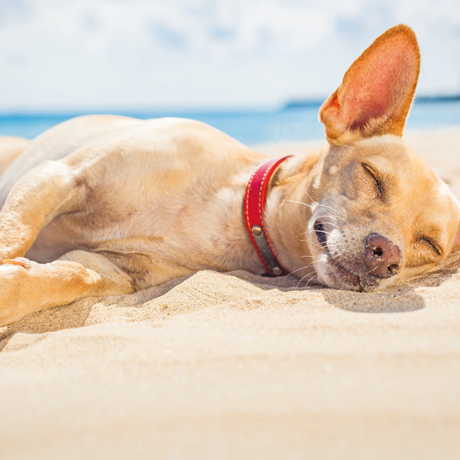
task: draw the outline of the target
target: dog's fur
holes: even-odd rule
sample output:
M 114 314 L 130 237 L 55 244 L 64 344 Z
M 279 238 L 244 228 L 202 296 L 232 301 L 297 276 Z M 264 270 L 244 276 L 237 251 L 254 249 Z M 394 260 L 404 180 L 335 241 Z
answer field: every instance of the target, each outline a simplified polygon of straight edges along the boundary
M 87 296 L 126 294 L 202 269 L 225 271 L 241 269 L 262 275 L 266 272 L 245 229 L 243 210 L 245 187 L 253 169 L 266 158 L 213 128 L 195 121 L 176 119 L 143 121 L 117 116 L 90 116 L 73 119 L 48 131 L 31 142 L 8 138 L 0 141 L 3 156 L 0 172 L 9 166 L 0 183 L 0 261 L 0 325 L 14 322 L 33 312 L 68 303 Z M 417 41 L 411 29 L 402 25 L 392 28 L 376 40 L 348 70 L 340 87 L 322 106 L 319 119 L 325 124 L 329 150 L 308 156 L 295 156 L 284 162 L 270 182 L 265 215 L 265 225 L 282 266 L 300 278 L 313 278 L 330 287 L 359 290 L 374 290 L 429 269 L 456 248 L 460 206 L 447 187 L 400 138 L 416 87 L 420 61 Z

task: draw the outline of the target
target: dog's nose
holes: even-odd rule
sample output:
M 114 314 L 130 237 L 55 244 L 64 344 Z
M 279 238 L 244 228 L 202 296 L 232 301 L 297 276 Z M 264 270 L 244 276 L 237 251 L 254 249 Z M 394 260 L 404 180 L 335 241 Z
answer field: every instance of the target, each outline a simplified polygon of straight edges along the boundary
M 373 276 L 379 278 L 388 278 L 396 274 L 400 270 L 401 253 L 398 247 L 387 238 L 377 233 L 372 233 L 367 237 L 365 250 L 364 261 L 367 271 L 367 275 Z

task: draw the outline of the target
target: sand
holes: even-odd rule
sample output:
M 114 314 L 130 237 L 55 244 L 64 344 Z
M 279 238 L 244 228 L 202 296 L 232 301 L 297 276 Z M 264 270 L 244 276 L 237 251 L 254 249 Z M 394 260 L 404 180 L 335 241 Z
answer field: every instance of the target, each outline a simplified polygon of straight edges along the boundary
M 153 459 L 456 459 L 460 456 L 460 262 L 458 255 L 427 275 L 380 293 L 356 293 L 322 288 L 318 286 L 299 287 L 291 278 L 270 279 L 241 272 L 224 274 L 206 271 L 130 295 L 88 299 L 33 315 L 12 326 L 0 328 L 0 450 L 2 459 Z M 407 140 L 451 186 L 460 198 L 460 128 L 407 134 Z M 299 152 L 318 143 L 292 143 L 258 147 L 272 155 Z

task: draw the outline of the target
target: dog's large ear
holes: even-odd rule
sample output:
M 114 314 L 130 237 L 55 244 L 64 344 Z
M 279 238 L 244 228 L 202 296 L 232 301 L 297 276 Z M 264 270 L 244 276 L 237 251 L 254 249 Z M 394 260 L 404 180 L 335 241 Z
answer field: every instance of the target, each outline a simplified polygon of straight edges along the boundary
M 398 25 L 388 30 L 376 40 L 351 66 L 346 73 L 340 86 L 321 107 L 319 115 L 326 128 L 326 137 L 331 144 L 338 144 L 351 141 L 361 137 L 368 137 L 386 134 L 402 135 L 405 122 L 416 88 L 420 66 L 420 52 L 414 32 L 407 25 Z

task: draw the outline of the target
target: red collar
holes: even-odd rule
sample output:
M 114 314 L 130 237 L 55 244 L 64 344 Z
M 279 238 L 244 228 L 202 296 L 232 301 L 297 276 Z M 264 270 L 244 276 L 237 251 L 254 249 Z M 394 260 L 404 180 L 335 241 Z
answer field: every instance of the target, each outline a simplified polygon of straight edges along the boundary
M 280 159 L 267 160 L 256 168 L 247 185 L 244 203 L 244 210 L 246 226 L 253 243 L 261 259 L 268 271 L 273 276 L 279 276 L 286 272 L 275 256 L 273 246 L 267 235 L 263 220 L 263 215 L 266 198 L 267 187 L 270 179 L 278 166 L 290 156 L 287 156 Z

